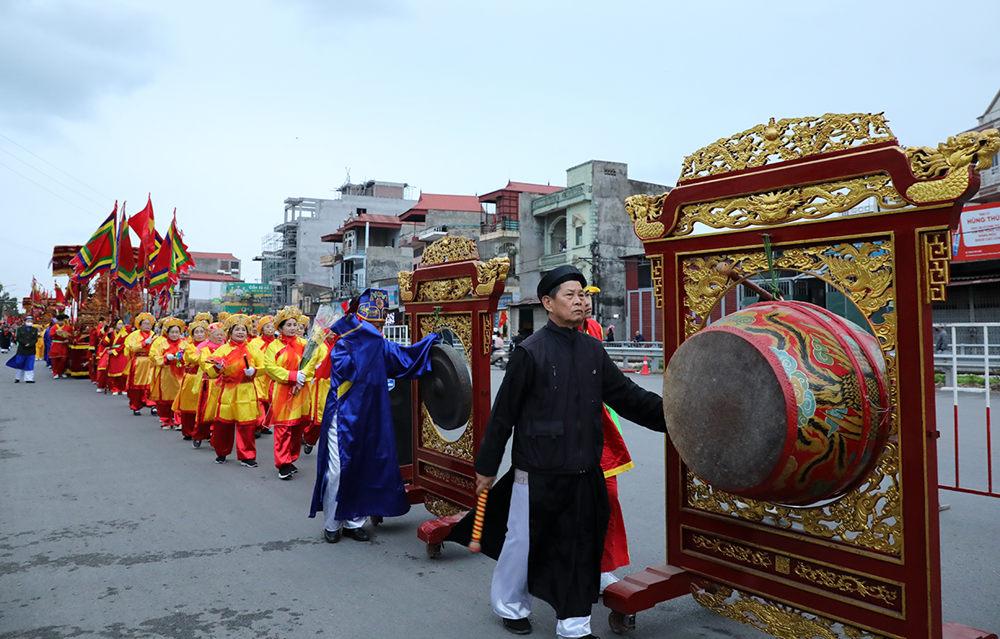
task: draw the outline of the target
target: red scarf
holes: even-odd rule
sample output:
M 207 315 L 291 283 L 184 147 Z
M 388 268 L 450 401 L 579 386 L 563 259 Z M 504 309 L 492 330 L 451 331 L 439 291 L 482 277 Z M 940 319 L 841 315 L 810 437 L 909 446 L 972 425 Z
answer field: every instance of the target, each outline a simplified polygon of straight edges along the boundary
M 304 350 L 304 344 L 298 340 L 298 336 L 289 336 L 281 335 L 279 338 L 284 347 L 278 351 L 276 359 L 286 353 L 285 362 L 281 365 L 287 370 L 298 370 L 300 361 Z

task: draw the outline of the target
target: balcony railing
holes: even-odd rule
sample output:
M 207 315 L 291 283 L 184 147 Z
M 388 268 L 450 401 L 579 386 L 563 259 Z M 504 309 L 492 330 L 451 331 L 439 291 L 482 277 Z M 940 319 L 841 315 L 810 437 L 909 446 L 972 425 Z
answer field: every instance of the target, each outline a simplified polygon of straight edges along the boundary
M 567 263 L 567 255 L 564 251 L 559 253 L 544 255 L 539 258 L 539 267 L 542 269 L 550 269 L 563 264 Z
M 592 196 L 588 186 L 584 184 L 580 184 L 567 188 L 536 199 L 532 203 L 532 214 L 536 216 L 545 214 L 551 211 L 565 207 L 580 201 L 590 200 Z
M 509 232 L 519 232 L 519 220 L 499 219 L 492 223 L 485 223 L 481 224 L 481 234 L 483 235 L 491 233 L 504 231 Z

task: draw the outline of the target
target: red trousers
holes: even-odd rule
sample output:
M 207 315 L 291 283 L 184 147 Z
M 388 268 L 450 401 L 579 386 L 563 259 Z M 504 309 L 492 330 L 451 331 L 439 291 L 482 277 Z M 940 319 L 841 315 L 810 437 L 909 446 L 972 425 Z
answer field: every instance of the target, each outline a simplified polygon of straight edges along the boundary
M 125 393 L 126 389 L 126 378 L 123 374 L 119 376 L 108 376 L 108 389 L 113 392 Z
M 196 414 L 193 412 L 184 412 L 178 411 L 174 414 L 179 416 L 182 435 L 185 437 L 193 437 L 196 432 Z
M 172 408 L 173 401 L 157 401 L 156 406 L 158 415 L 161 422 L 161 426 L 173 426 L 180 422 L 178 420 L 178 415 L 175 414 Z
M 97 356 L 94 348 L 90 349 L 89 376 L 91 382 L 97 382 L 98 378 Z
M 196 419 L 195 422 L 194 432 L 192 434 L 192 438 L 195 440 L 203 440 L 208 439 L 213 427 L 213 423 L 209 421 L 201 421 Z
M 601 572 L 611 572 L 630 563 L 626 533 L 620 502 L 618 497 L 617 476 L 606 478 L 610 509 L 610 516 L 601 564 Z
M 234 435 L 237 449 L 237 458 L 240 460 L 256 458 L 255 438 L 255 423 L 237 425 L 233 422 L 215 421 L 212 426 L 211 444 L 218 456 L 225 457 L 233 451 Z
M 64 374 L 67 362 L 67 357 L 60 357 L 58 358 L 51 358 L 53 377 L 58 376 Z
M 317 442 L 318 442 L 321 430 L 321 424 L 311 421 L 303 428 L 303 442 L 311 446 L 316 446 Z
M 149 389 L 148 388 L 129 388 L 127 392 L 129 400 L 129 407 L 133 410 L 140 410 L 144 407 L 150 407 L 155 404 L 149 398 Z
M 283 424 L 273 424 L 274 462 L 277 468 L 295 461 L 299 458 L 303 436 L 304 424 L 308 417 L 304 417 L 293 425 Z
M 96 380 L 98 389 L 104 389 L 108 387 L 108 380 L 107 369 L 99 369 L 96 373 Z

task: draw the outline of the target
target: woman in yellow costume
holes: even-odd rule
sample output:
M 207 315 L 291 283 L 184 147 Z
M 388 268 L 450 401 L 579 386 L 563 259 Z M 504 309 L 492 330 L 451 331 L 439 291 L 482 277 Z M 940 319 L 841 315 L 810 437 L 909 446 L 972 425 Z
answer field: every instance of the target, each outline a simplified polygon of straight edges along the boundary
M 149 357 L 155 367 L 150 389 L 150 399 L 155 402 L 162 429 L 179 429 L 179 415 L 175 415 L 172 406 L 179 391 L 185 375 L 183 357 L 183 351 L 189 342 L 181 336 L 186 327 L 185 323 L 180 319 L 169 317 L 163 320 L 162 328 L 163 334 L 152 341 Z
M 202 377 L 201 364 L 202 350 L 201 345 L 206 341 L 208 325 L 205 321 L 195 320 L 189 326 L 189 336 L 188 343 L 179 349 L 178 356 L 183 362 L 184 377 L 180 388 L 177 393 L 171 408 L 180 421 L 182 434 L 185 441 L 191 441 L 195 433 L 196 419 L 202 388 Z
M 275 339 L 274 316 L 266 315 L 257 319 L 256 323 L 258 335 L 249 341 L 249 346 L 260 354 L 262 362 L 265 351 Z M 256 375 L 255 383 L 257 387 L 258 397 L 262 405 L 262 414 L 268 417 L 271 403 L 271 379 L 265 374 Z M 265 416 L 256 432 L 270 434 L 271 430 Z
M 330 353 L 338 337 L 334 332 L 328 331 L 324 342 L 315 352 L 312 363 L 314 378 L 311 384 L 311 393 L 310 424 L 304 429 L 302 446 L 304 454 L 310 454 L 319 439 L 325 406 L 331 383 L 331 364 Z
M 149 357 L 149 350 L 155 337 L 152 330 L 155 319 L 150 313 L 139 313 L 134 320 L 134 325 L 139 329 L 127 337 L 125 343 L 125 352 L 130 361 L 127 385 L 127 392 L 129 400 L 129 405 L 135 416 L 140 415 L 143 407 L 147 406 L 151 407 L 151 415 L 157 415 L 155 406 L 149 397 L 149 393 L 153 375 L 153 364 Z
M 312 366 L 308 362 L 299 369 L 306 342 L 298 334 L 298 319 L 301 313 L 296 307 L 286 306 L 275 316 L 275 324 L 280 336 L 272 342 L 265 352 L 263 365 L 266 373 L 274 382 L 272 389 L 271 417 L 270 422 L 274 430 L 274 458 L 280 480 L 288 480 L 297 470 L 293 462 L 297 460 L 300 452 L 303 430 L 309 420 L 310 405 L 307 384 L 312 378 Z
M 215 323 L 208 326 L 207 332 L 208 340 L 199 345 L 200 356 L 199 367 L 201 374 L 201 387 L 192 444 L 193 448 L 199 448 L 203 440 L 208 439 L 211 432 L 221 391 L 220 387 L 212 380 L 204 370 L 203 365 L 204 359 L 211 357 L 225 342 L 226 334 L 221 324 Z
M 218 404 L 207 409 L 214 417 L 212 429 L 211 444 L 217 453 L 216 464 L 226 463 L 226 458 L 232 451 L 235 437 L 238 458 L 242 466 L 257 468 L 254 433 L 261 417 L 260 406 L 254 381 L 261 364 L 261 356 L 248 346 L 250 317 L 240 314 L 235 314 L 226 319 L 225 327 L 230 340 L 202 361 L 202 369 L 221 388 Z

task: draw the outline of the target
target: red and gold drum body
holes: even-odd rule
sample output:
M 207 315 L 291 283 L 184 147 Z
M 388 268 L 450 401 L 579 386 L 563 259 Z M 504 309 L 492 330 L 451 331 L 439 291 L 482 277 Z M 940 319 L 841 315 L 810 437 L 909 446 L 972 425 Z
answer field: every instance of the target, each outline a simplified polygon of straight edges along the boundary
M 800 302 L 763 302 L 729 315 L 687 339 L 674 354 L 664 375 L 664 405 L 669 436 L 687 466 L 701 479 L 736 496 L 794 506 L 804 506 L 841 497 L 869 473 L 888 435 L 885 366 L 878 341 L 858 326 L 818 306 Z

